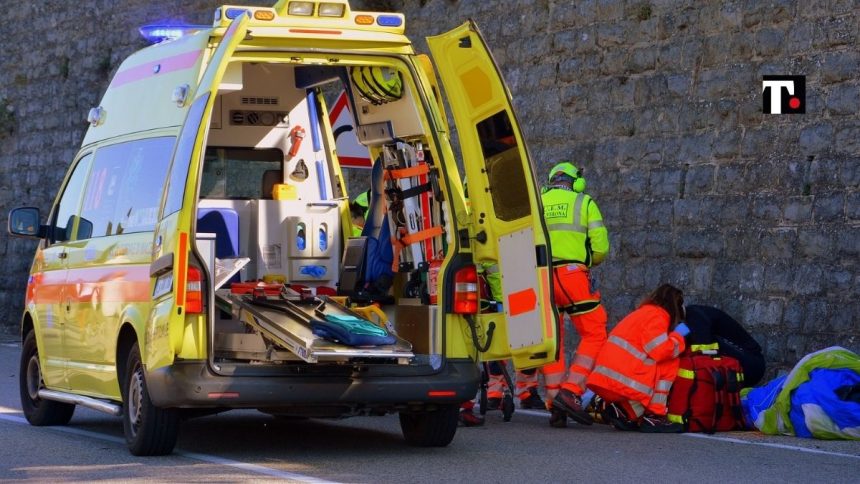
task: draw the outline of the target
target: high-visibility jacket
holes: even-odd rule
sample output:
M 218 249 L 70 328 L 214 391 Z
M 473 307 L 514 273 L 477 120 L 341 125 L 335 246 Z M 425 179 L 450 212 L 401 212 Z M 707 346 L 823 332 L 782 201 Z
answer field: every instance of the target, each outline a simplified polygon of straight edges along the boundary
M 644 304 L 621 320 L 611 333 L 597 356 L 594 369 L 587 379 L 587 386 L 599 394 L 605 389 L 609 393 L 623 396 L 630 400 L 641 403 L 645 408 L 665 412 L 666 400 L 673 381 L 657 368 L 678 357 L 685 347 L 684 337 L 674 331 L 669 332 L 670 317 L 667 311 L 657 305 Z
M 544 208 L 544 219 L 550 234 L 552 256 L 555 261 L 578 262 L 590 267 L 602 262 L 609 250 L 608 231 L 604 225 L 602 216 L 595 201 L 587 194 L 556 187 L 550 189 L 541 195 Z

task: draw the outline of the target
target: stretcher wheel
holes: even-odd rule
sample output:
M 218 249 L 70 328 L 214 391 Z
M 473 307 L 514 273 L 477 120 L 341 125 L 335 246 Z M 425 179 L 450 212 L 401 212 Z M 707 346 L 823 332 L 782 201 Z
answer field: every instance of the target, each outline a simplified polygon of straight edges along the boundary
M 510 421 L 515 409 L 513 398 L 509 393 L 503 396 L 502 406 L 503 420 L 506 422 Z

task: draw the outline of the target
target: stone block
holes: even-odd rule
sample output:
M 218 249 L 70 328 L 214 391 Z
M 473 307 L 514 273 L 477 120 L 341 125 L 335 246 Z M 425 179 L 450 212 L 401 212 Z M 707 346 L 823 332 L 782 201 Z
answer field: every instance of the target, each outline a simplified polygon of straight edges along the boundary
M 826 106 L 831 115 L 857 115 L 860 111 L 860 85 L 853 83 L 842 83 L 832 87 L 829 91 L 826 98 Z
M 845 210 L 845 214 L 847 219 L 851 221 L 856 221 L 860 220 L 860 192 L 854 192 L 846 195 Z
M 854 257 L 860 256 L 860 227 L 852 226 L 848 226 L 839 231 L 837 238 L 837 254 L 841 256 Z
M 616 21 L 624 17 L 624 2 L 617 0 L 597 0 L 597 14 L 596 19 L 597 21 L 606 22 Z
M 779 326 L 782 322 L 782 318 L 784 301 L 776 298 L 770 299 L 750 299 L 745 309 L 743 317 L 744 322 L 752 326 L 769 327 Z
M 823 274 L 823 269 L 817 264 L 804 263 L 806 264 L 796 264 L 795 269 L 795 277 L 793 287 L 794 294 L 804 296 L 818 295 L 822 292 Z
M 799 144 L 806 154 L 818 154 L 826 151 L 832 148 L 835 130 L 832 124 L 828 122 L 824 122 L 808 126 L 801 131 L 800 135 Z
M 806 224 L 812 222 L 812 201 L 811 197 L 792 197 L 786 202 L 783 214 L 783 220 L 789 224 Z
M 701 259 L 699 260 L 693 261 L 691 273 L 691 287 L 696 291 L 700 293 L 705 293 L 711 290 L 711 286 L 713 277 L 713 268 L 710 262 Z
M 775 260 L 784 259 L 789 260 L 794 258 L 798 238 L 796 230 L 782 228 L 766 230 L 762 233 L 759 247 L 755 250 L 750 252 L 758 257 L 762 257 L 765 260 Z
M 811 257 L 820 257 L 827 258 L 832 252 L 834 245 L 835 238 L 833 234 L 823 230 L 823 226 L 812 229 L 803 229 L 798 231 L 798 238 L 797 249 L 800 255 Z
M 822 84 L 830 84 L 850 80 L 856 80 L 855 75 L 860 67 L 860 53 L 852 50 L 850 51 L 830 52 L 821 56 L 818 63 L 819 67 L 818 73 Z
M 634 100 L 637 105 L 653 105 L 660 104 L 665 100 L 668 93 L 665 76 L 660 74 L 654 74 L 637 78 L 634 90 Z
M 720 256 L 723 250 L 723 243 L 722 238 L 719 233 L 711 229 L 696 229 L 692 230 L 684 230 L 678 231 L 674 242 L 675 248 L 675 255 L 681 257 L 698 259 L 703 258 L 715 258 Z
M 836 136 L 836 140 L 833 148 L 837 153 L 855 156 L 860 156 L 860 131 L 860 127 L 856 126 L 846 126 L 840 128 Z
M 673 168 L 657 168 L 651 170 L 650 177 L 649 193 L 653 196 L 658 197 L 676 197 L 679 193 L 681 176 L 682 172 Z
M 763 28 L 756 33 L 755 38 L 755 54 L 763 57 L 767 57 L 779 55 L 783 48 L 786 35 L 785 30 L 777 28 Z
M 845 200 L 843 194 L 833 194 L 831 195 L 817 195 L 814 200 L 813 205 L 813 215 L 814 219 L 817 224 L 823 223 L 838 222 L 842 221 L 844 212 Z

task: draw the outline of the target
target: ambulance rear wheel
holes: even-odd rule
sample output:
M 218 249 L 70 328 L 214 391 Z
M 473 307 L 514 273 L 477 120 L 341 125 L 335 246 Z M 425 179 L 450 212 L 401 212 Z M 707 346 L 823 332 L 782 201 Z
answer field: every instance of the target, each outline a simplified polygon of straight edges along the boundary
M 165 455 L 171 453 L 177 441 L 180 421 L 178 409 L 163 409 L 155 406 L 149 396 L 138 344 L 136 342 L 128 354 L 123 391 L 123 425 L 126 442 L 130 452 L 137 456 L 146 456 Z
M 19 387 L 23 413 L 28 422 L 35 426 L 44 426 L 65 425 L 70 421 L 75 410 L 75 405 L 59 402 L 41 399 L 38 395 L 39 390 L 44 388 L 35 333 L 31 330 L 25 338 L 20 359 L 19 374 Z
M 443 447 L 448 445 L 452 440 L 457 430 L 459 406 L 455 405 L 440 405 L 435 410 L 420 412 L 401 412 L 399 416 L 401 427 L 404 437 L 408 444 L 421 447 Z

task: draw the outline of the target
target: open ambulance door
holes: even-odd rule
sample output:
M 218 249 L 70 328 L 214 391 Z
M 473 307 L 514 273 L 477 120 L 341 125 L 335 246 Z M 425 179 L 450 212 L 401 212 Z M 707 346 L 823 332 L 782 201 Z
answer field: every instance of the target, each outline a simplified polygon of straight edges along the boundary
M 227 28 L 218 46 L 211 54 L 176 143 L 167 186 L 163 199 L 163 213 L 155 229 L 153 250 L 154 260 L 150 268 L 152 295 L 154 303 L 149 317 L 146 347 L 147 367 L 150 371 L 172 363 L 177 355 L 187 359 L 201 359 L 207 357 L 207 334 L 204 313 L 206 306 L 199 278 L 204 269 L 189 271 L 189 264 L 195 243 L 192 232 L 196 219 L 195 207 L 197 191 L 192 188 L 197 186 L 210 119 L 220 84 L 233 53 L 246 35 L 249 15 L 239 15 Z
M 513 110 L 508 89 L 475 23 L 471 20 L 454 30 L 427 39 L 455 121 L 467 180 L 474 240 L 471 245 L 475 263 L 497 263 L 501 276 L 503 313 L 478 314 L 478 325 L 485 333 L 491 322 L 496 323 L 490 347 L 482 356 L 485 361 L 512 357 L 515 368 L 522 369 L 541 366 L 557 359 L 558 318 L 552 300 L 551 271 L 547 232 L 542 217 L 542 207 L 527 149 Z

